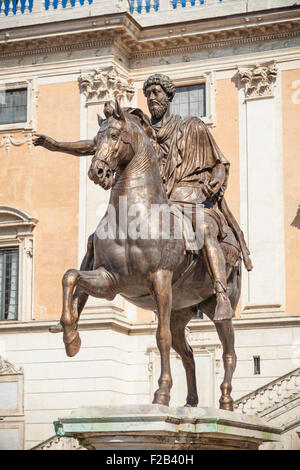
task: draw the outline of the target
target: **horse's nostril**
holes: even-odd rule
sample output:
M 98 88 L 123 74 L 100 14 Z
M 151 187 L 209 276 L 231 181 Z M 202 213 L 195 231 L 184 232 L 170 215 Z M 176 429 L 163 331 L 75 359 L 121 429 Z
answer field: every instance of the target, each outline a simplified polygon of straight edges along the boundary
M 103 169 L 99 168 L 101 169 L 98 169 L 98 175 L 101 175 L 103 173 Z

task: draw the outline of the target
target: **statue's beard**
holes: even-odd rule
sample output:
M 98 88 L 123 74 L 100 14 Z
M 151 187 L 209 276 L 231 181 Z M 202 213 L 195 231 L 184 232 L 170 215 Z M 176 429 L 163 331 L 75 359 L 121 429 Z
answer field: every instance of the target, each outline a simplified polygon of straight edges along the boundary
M 167 110 L 169 105 L 169 101 L 168 98 L 164 98 L 160 103 L 157 102 L 149 104 L 149 110 L 151 114 L 152 118 L 159 119 L 163 117 Z

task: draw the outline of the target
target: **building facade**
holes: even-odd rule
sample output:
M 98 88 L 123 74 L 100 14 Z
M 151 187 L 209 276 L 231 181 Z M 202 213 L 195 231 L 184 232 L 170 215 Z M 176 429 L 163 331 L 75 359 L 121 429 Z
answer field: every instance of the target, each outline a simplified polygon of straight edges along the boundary
M 86 175 L 92 157 L 76 157 L 32 146 L 35 133 L 46 134 L 61 142 L 94 138 L 98 128 L 97 114 L 102 113 L 105 102 L 118 98 L 123 105 L 138 107 L 148 112 L 142 89 L 144 80 L 152 73 L 164 73 L 173 79 L 178 90 L 172 111 L 182 115 L 196 114 L 204 120 L 231 165 L 227 197 L 231 210 L 239 221 L 251 252 L 254 269 L 250 274 L 243 269 L 242 295 L 234 322 L 238 363 L 233 382 L 233 394 L 238 409 L 245 412 L 256 412 L 281 425 L 285 434 L 280 446 L 299 449 L 300 411 L 300 292 L 300 159 L 300 2 L 293 0 L 187 0 L 87 0 L 80 2 L 76 0 L 7 0 L 0 3 L 0 357 L 0 448 L 30 449 L 49 439 L 54 434 L 53 421 L 81 405 L 151 403 L 158 377 L 159 357 L 155 341 L 156 322 L 153 313 L 135 307 L 119 297 L 112 302 L 90 298 L 80 320 L 82 349 L 75 358 L 66 358 L 61 335 L 48 333 L 48 328 L 56 322 L 61 312 L 61 277 L 68 268 L 78 267 L 85 252 L 87 239 L 105 212 L 109 194 L 91 182 Z M 200 402 L 201 406 L 218 406 L 219 388 L 223 375 L 222 350 L 213 324 L 205 317 L 196 317 L 190 322 L 187 333 L 195 355 Z M 184 370 L 176 354 L 172 352 L 173 391 L 171 405 L 184 405 L 186 393 Z

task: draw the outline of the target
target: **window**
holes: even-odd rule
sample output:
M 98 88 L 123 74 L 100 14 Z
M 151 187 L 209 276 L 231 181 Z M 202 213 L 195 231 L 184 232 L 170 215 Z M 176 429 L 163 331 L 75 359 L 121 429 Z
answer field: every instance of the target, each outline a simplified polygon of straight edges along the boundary
M 1 91 L 0 104 L 0 125 L 5 124 L 11 124 L 22 123 L 27 122 L 27 88 L 21 88 L 19 89 L 13 89 L 5 90 Z
M 0 132 L 15 131 L 20 131 L 31 132 L 36 130 L 36 108 L 38 96 L 37 85 L 35 79 L 30 79 L 26 80 L 9 82 L 0 82 Z
M 24 212 L 18 209 L 6 206 L 0 206 L 0 329 L 6 322 L 19 321 L 27 321 L 32 319 L 33 270 L 34 236 L 33 231 L 38 221 Z
M 176 88 L 176 93 L 172 102 L 171 106 L 171 110 L 173 114 L 177 114 L 184 118 L 194 116 L 198 117 L 202 117 L 206 116 L 206 87 L 204 83 L 196 85 L 180 87 Z
M 260 375 L 261 371 L 260 373 L 260 356 L 253 356 L 254 364 L 254 375 Z
M 18 320 L 18 285 L 19 251 L 18 247 L 15 247 L 7 249 L 0 249 L 0 320 Z

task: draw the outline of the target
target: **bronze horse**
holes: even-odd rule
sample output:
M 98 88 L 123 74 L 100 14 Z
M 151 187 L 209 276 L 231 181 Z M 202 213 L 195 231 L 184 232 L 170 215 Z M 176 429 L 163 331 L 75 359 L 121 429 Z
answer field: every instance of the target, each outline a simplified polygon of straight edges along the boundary
M 104 230 L 112 228 L 109 212 L 106 213 L 89 243 L 93 243 L 94 259 L 88 270 L 69 269 L 63 277 L 63 308 L 61 322 L 63 328 L 66 351 L 69 356 L 74 356 L 78 352 L 81 343 L 78 331 L 78 321 L 80 313 L 88 295 L 111 300 L 118 294 L 139 307 L 154 311 L 158 319 L 156 338 L 161 357 L 161 373 L 158 381 L 159 387 L 155 393 L 153 403 L 169 405 L 172 382 L 170 366 L 170 350 L 171 346 L 180 356 L 186 372 L 188 393 L 185 406 L 197 407 L 198 401 L 193 353 L 185 337 L 185 327 L 194 315 L 196 306 L 213 321 L 216 304 L 216 295 L 202 254 L 196 257 L 186 253 L 184 237 L 176 238 L 172 234 L 168 237 L 163 237 L 157 225 L 151 227 L 151 238 L 138 238 L 127 232 L 128 226 L 123 227 L 117 222 L 125 219 L 119 205 L 121 195 L 126 197 L 128 209 L 136 203 L 141 209 L 145 222 L 151 224 L 149 214 L 153 205 L 158 205 L 167 211 L 170 206 L 159 170 L 156 153 L 151 140 L 151 126 L 147 127 L 147 121 L 140 119 L 142 112 L 132 113 L 121 108 L 117 101 L 114 111 L 107 114 L 107 118 L 100 128 L 97 139 L 97 148 L 89 170 L 89 178 L 105 189 L 112 188 L 109 203 L 115 212 L 117 224 L 117 234 L 105 238 L 101 234 Z M 236 356 L 234 348 L 234 332 L 231 320 L 214 322 L 223 347 L 223 358 L 225 373 L 221 389 L 220 408 L 232 411 L 233 407 L 231 380 L 236 366 Z M 240 284 L 241 260 L 237 255 L 234 267 L 227 263 L 228 292 L 233 311 L 235 311 L 240 293 Z M 178 218 L 171 214 L 171 224 L 174 228 L 178 222 Z M 226 246 L 223 252 L 226 259 Z

